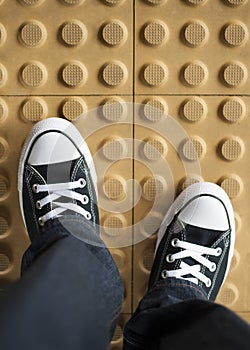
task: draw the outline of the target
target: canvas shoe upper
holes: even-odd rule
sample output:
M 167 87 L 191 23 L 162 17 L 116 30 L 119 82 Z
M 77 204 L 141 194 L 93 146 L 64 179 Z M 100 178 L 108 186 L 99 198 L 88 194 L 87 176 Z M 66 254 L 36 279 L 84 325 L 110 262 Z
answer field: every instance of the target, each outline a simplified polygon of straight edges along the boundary
M 94 227 L 99 225 L 99 220 L 97 202 L 97 179 L 92 157 L 87 145 L 79 132 L 72 124 L 65 120 L 58 118 L 49 118 L 36 124 L 31 131 L 26 141 L 22 151 L 19 166 L 18 183 L 20 207 L 25 225 L 32 241 L 35 237 L 40 235 L 47 223 L 55 218 L 59 218 L 67 216 L 81 217 L 92 223 Z
M 192 185 L 182 192 L 172 205 L 165 217 L 159 230 L 155 258 L 150 278 L 149 289 L 158 281 L 170 277 L 189 281 L 201 287 L 207 296 L 209 300 L 215 300 L 216 296 L 228 273 L 234 249 L 235 233 L 235 227 L 233 210 L 229 198 L 222 188 L 214 184 L 205 182 Z

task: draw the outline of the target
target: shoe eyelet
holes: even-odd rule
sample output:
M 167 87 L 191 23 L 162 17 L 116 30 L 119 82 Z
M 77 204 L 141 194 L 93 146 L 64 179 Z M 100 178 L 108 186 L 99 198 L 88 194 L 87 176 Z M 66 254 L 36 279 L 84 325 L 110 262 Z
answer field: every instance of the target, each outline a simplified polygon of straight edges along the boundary
M 79 178 L 79 183 L 82 189 L 84 186 L 85 188 L 86 182 L 82 177 L 80 180 Z
M 90 213 L 88 211 L 85 216 L 87 220 L 91 220 L 92 217 Z
M 161 273 L 161 277 L 164 279 L 166 279 L 168 277 L 167 272 L 167 270 L 163 270 Z
M 207 288 L 211 287 L 211 280 L 209 279 L 208 278 L 205 284 Z
M 179 239 L 175 238 L 173 239 L 172 239 L 171 243 L 173 247 L 176 247 L 179 241 Z
M 173 255 L 169 254 L 166 256 L 166 260 L 168 263 L 172 263 L 176 260 L 171 256 Z
M 84 195 L 83 198 L 83 204 L 88 204 L 89 203 L 89 199 L 87 195 Z
M 39 185 L 35 184 L 32 186 L 32 190 L 34 193 L 38 193 L 38 186 Z
M 40 226 L 44 226 L 45 223 L 42 217 L 39 217 L 38 221 Z
M 36 208 L 39 210 L 43 209 L 42 208 L 41 203 L 42 202 L 38 201 L 36 203 Z
M 215 263 L 214 262 L 211 266 L 210 270 L 209 268 L 210 272 L 215 272 L 217 267 Z
M 222 248 L 218 247 L 216 250 L 216 256 L 220 256 L 222 252 Z

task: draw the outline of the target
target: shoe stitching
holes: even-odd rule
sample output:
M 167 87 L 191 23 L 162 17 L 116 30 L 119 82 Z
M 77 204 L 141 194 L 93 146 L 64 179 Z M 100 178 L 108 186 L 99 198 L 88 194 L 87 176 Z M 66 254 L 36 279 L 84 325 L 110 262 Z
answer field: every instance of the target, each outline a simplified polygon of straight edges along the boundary
M 39 231 L 39 227 L 38 226 L 36 212 L 34 204 L 34 199 L 33 195 L 34 195 L 30 186 L 30 182 L 27 178 L 27 180 L 25 180 L 28 191 L 29 198 L 32 208 L 32 212 L 33 220 L 34 220 L 37 231 Z M 32 179 L 32 176 L 31 177 Z
M 212 281 L 211 282 L 211 287 L 209 288 L 208 297 L 209 299 L 215 286 L 215 282 L 218 276 L 222 262 L 227 251 L 228 246 L 226 244 L 226 248 L 223 249 L 223 253 L 220 258 L 218 263 L 217 264 L 217 270 L 213 277 Z M 230 229 L 225 232 L 215 241 L 211 247 L 212 248 L 217 247 L 220 242 L 230 234 Z M 202 267 L 201 272 L 204 276 L 208 269 L 203 264 Z M 202 288 L 203 288 L 203 285 L 200 281 L 198 285 Z M 210 255 L 206 255 L 205 258 L 209 259 L 210 257 Z M 229 240 L 228 241 L 229 243 Z
M 209 299 L 211 295 L 215 285 L 215 282 L 218 276 L 218 274 L 220 270 L 221 265 L 227 252 L 229 245 L 229 239 L 228 241 L 227 239 L 226 243 L 228 243 L 228 244 L 224 244 L 226 245 L 226 248 L 224 249 L 222 254 L 219 260 L 219 263 L 217 265 L 217 269 L 216 274 L 215 272 L 212 282 L 212 286 L 211 284 L 210 290 L 208 294 Z
M 215 241 L 211 247 L 211 248 L 215 248 L 230 232 L 230 230 L 228 230 L 225 232 Z M 205 275 L 205 273 L 207 269 L 203 264 L 202 266 L 201 273 Z M 205 258 L 209 259 L 210 257 L 210 255 L 205 255 Z M 203 286 L 202 282 L 199 282 L 199 286 L 202 287 L 203 287 Z M 218 264 L 217 265 L 218 267 Z
M 91 213 L 94 220 L 94 223 L 97 223 L 96 216 L 95 214 L 93 202 L 94 202 L 94 197 L 92 189 L 91 178 L 89 177 L 88 170 L 87 170 L 85 174 L 86 174 L 86 177 L 88 181 L 87 180 L 87 185 L 88 189 L 91 199 L 90 203 Z M 81 163 L 80 168 L 83 172 L 84 170 L 84 169 Z
M 88 184 L 90 184 L 90 179 L 87 168 L 88 167 L 86 163 L 84 161 L 84 157 L 81 157 L 77 162 L 73 171 L 72 175 L 72 179 L 74 179 L 75 181 L 76 175 L 79 169 L 85 174 L 86 178 L 86 183 L 89 194 L 91 198 L 90 203 L 91 213 L 93 220 L 94 218 L 94 223 L 96 223 L 96 217 L 93 205 L 93 195 L 92 186 Z M 85 166 L 86 168 L 83 167 Z M 75 202 L 76 204 L 76 201 Z
M 169 244 L 170 241 L 170 237 L 171 233 L 169 229 L 169 233 L 165 244 L 161 255 L 160 262 L 157 273 L 155 279 L 156 282 L 159 279 L 161 272 L 162 267 L 166 254 Z M 153 282 L 154 284 L 154 281 Z
M 77 162 L 72 173 L 71 181 L 72 180 L 76 180 L 76 174 L 79 169 L 79 165 L 82 159 L 82 157 L 80 157 Z M 75 212 L 75 217 L 80 217 L 83 215 L 76 213 Z M 77 200 L 75 199 L 73 199 L 73 203 L 77 205 Z M 85 175 L 85 172 L 84 173 Z
M 37 221 L 36 209 L 34 203 L 34 194 L 32 188 L 32 187 L 30 184 L 30 182 L 33 177 L 37 180 L 39 184 L 46 184 L 46 182 L 42 176 L 31 166 L 27 164 L 26 167 L 26 172 L 30 171 L 30 177 L 29 175 L 25 181 L 27 186 L 27 187 L 31 204 L 33 211 L 32 209 L 33 219 L 34 219 L 37 230 L 38 231 L 39 231 L 39 227 Z
M 213 278 L 211 282 L 212 282 L 209 293 L 210 294 L 209 297 L 211 296 L 211 293 L 214 288 L 215 284 L 215 281 L 218 276 L 220 265 L 221 267 L 222 262 L 227 250 L 228 246 L 226 245 L 223 250 L 223 253 L 220 258 L 218 263 L 217 264 L 217 272 L 215 273 Z M 225 232 L 212 244 L 211 248 L 214 248 L 220 244 L 230 233 L 230 229 Z M 207 269 L 205 266 L 203 266 L 201 271 L 204 275 Z M 206 255 L 205 258 L 209 259 L 210 257 L 210 255 Z M 202 288 L 202 284 L 201 282 L 201 286 Z M 228 241 L 229 243 L 229 240 Z
M 181 235 L 182 240 L 184 241 L 188 240 L 186 238 L 185 230 L 182 230 Z M 178 259 L 178 267 L 179 269 L 182 261 L 182 259 Z
M 217 245 L 223 240 L 224 240 L 224 238 L 230 234 L 231 230 L 230 229 L 228 230 L 221 235 L 218 239 L 218 240 L 214 242 L 212 246 L 213 248 Z

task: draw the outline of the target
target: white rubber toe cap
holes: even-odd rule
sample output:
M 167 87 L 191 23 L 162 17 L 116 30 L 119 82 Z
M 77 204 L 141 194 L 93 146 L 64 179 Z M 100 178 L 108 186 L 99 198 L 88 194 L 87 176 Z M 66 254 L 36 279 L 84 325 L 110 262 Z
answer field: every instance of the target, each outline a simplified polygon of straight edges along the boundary
M 209 196 L 202 196 L 198 198 L 191 201 L 183 210 L 180 214 L 179 217 L 180 220 L 188 224 L 195 226 L 214 230 L 225 231 L 229 229 L 229 225 L 227 213 L 225 208 L 221 201 L 216 198 Z
M 81 155 L 77 150 L 75 146 L 68 137 L 59 132 L 53 132 L 48 132 L 41 136 L 39 138 L 35 143 L 33 147 L 29 156 L 28 163 L 33 166 L 38 165 L 53 164 L 73 160 L 79 158 Z

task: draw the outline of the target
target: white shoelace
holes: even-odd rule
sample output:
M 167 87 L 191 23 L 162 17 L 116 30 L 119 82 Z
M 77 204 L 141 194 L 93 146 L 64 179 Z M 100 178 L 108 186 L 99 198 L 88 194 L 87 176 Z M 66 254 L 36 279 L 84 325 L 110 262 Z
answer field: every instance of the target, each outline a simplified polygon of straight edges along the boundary
M 207 287 L 211 287 L 211 280 L 202 273 L 201 272 L 201 265 L 205 266 L 213 273 L 216 269 L 216 264 L 212 262 L 208 259 L 202 255 L 218 256 L 217 257 L 221 255 L 222 251 L 221 247 L 215 248 L 209 248 L 204 246 L 182 241 L 174 237 L 171 242 L 172 246 L 178 248 L 182 248 L 183 250 L 179 252 L 174 254 L 170 254 L 166 256 L 166 260 L 169 264 L 175 261 L 175 260 L 190 257 L 197 261 L 200 264 L 190 265 L 182 261 L 179 269 L 175 270 L 162 270 L 162 278 L 173 277 L 188 280 L 198 285 L 199 280 L 204 283 Z M 195 277 L 183 277 L 187 275 L 191 275 Z
M 33 192 L 37 193 L 48 192 L 49 194 L 42 199 L 36 202 L 36 206 L 39 210 L 49 203 L 54 204 L 58 207 L 53 209 L 44 215 L 39 218 L 39 224 L 42 226 L 49 220 L 55 217 L 60 217 L 63 212 L 67 210 L 70 210 L 80 214 L 88 220 L 92 219 L 91 218 L 91 213 L 87 211 L 78 205 L 74 203 L 70 203 L 56 202 L 61 197 L 65 197 L 76 200 L 80 202 L 85 205 L 89 202 L 89 198 L 87 195 L 83 195 L 72 190 L 82 188 L 86 186 L 86 182 L 84 179 L 80 179 L 77 181 L 66 183 L 50 184 L 42 185 L 38 184 L 34 184 L 32 188 Z

